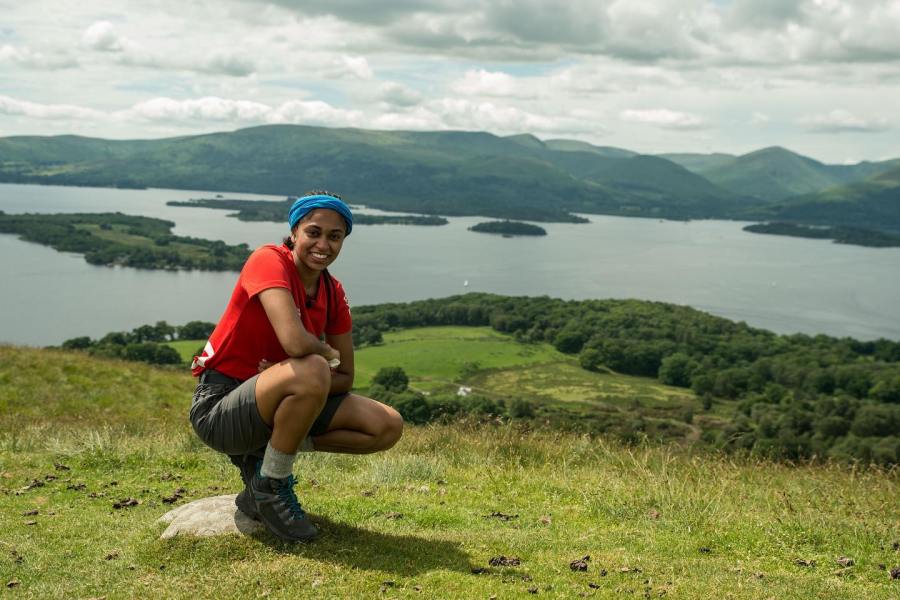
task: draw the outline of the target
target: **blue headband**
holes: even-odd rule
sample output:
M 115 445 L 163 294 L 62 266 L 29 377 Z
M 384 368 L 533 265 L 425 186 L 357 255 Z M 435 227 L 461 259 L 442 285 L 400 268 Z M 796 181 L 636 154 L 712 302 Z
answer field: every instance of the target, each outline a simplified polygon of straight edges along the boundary
M 318 208 L 330 209 L 336 212 L 342 216 L 346 225 L 346 236 L 351 233 L 353 221 L 353 217 L 348 205 L 341 200 L 333 196 L 323 194 L 300 197 L 293 204 L 288 213 L 288 220 L 290 228 L 293 229 L 300 220 L 310 212 Z

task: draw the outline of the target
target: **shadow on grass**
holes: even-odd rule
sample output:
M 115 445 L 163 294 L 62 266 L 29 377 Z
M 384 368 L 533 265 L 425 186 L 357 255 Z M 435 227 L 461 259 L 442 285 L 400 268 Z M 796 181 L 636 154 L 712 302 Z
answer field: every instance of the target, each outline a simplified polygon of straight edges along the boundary
M 374 531 L 335 521 L 316 514 L 312 521 L 319 527 L 321 535 L 310 543 L 287 544 L 278 540 L 265 531 L 256 531 L 250 536 L 278 551 L 342 565 L 348 568 L 388 572 L 400 576 L 410 576 L 439 569 L 470 573 L 474 567 L 470 562 L 469 557 L 457 543 L 412 535 L 394 534 Z

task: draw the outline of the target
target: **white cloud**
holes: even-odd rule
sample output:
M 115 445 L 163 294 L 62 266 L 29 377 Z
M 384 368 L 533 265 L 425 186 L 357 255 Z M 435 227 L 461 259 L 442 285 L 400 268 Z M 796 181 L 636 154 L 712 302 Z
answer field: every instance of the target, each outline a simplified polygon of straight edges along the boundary
M 236 126 L 269 123 L 284 123 L 339 126 L 349 126 L 362 124 L 362 113 L 358 111 L 339 109 L 321 101 L 288 101 L 276 106 L 251 101 L 227 99 L 216 97 L 205 97 L 200 99 L 177 100 L 169 98 L 157 98 L 136 104 L 132 108 L 115 113 L 113 117 L 120 120 L 137 119 L 148 121 L 188 124 L 196 122 L 216 122 Z
M 404 85 L 394 82 L 385 82 L 380 87 L 378 91 L 378 99 L 390 106 L 405 107 L 409 107 L 417 105 L 422 102 L 423 97 L 421 93 Z
M 707 126 L 705 122 L 698 116 L 692 114 L 666 109 L 628 109 L 620 112 L 620 118 L 624 121 L 638 123 L 648 124 L 668 129 L 700 129 Z
M 0 96 L 0 115 L 22 116 L 34 119 L 45 120 L 93 120 L 104 116 L 103 112 L 88 108 L 78 106 L 62 104 L 42 104 L 19 100 L 5 96 Z
M 336 59 L 336 63 L 343 72 L 349 74 L 362 80 L 369 80 L 373 78 L 373 73 L 366 58 L 362 56 L 341 56 Z
M 108 21 L 98 21 L 89 26 L 84 32 L 82 36 L 82 44 L 90 49 L 103 52 L 121 52 L 133 45 L 128 39 L 117 34 L 112 23 Z
M 52 70 L 73 68 L 79 65 L 75 57 L 59 51 L 48 54 L 32 50 L 27 47 L 17 47 L 7 44 L 0 47 L 0 63 L 10 63 L 23 68 L 42 70 Z
M 798 122 L 810 131 L 817 133 L 869 132 L 881 132 L 890 128 L 887 119 L 882 117 L 862 118 L 842 109 L 836 109 L 826 113 L 806 116 L 801 118 Z
M 451 89 L 456 92 L 462 94 L 476 96 L 504 97 L 525 95 L 533 97 L 533 93 L 523 94 L 516 78 L 502 72 L 493 72 L 482 69 L 467 70 L 461 79 L 451 84 Z

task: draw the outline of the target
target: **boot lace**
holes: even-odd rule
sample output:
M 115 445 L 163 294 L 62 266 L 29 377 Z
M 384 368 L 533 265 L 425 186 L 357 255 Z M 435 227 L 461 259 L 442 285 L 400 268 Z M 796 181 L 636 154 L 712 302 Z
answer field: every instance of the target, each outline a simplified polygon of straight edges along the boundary
M 297 482 L 294 476 L 290 476 L 282 480 L 278 483 L 276 492 L 279 498 L 284 502 L 293 518 L 298 520 L 305 518 L 305 513 L 302 508 L 293 489 Z

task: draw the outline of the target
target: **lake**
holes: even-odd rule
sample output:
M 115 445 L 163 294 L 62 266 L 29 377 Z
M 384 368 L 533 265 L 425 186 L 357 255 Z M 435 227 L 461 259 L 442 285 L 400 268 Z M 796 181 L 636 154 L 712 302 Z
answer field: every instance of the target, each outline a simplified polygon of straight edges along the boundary
M 511 295 L 545 295 L 567 299 L 636 298 L 681 304 L 782 333 L 804 332 L 871 339 L 881 337 L 900 339 L 900 248 L 867 248 L 834 244 L 828 241 L 753 234 L 740 230 L 745 223 L 726 221 L 679 222 L 589 215 L 590 224 L 541 224 L 549 234 L 542 237 L 505 238 L 468 231 L 468 227 L 487 218 L 450 218 L 450 225 L 439 227 L 384 225 L 356 227 L 331 271 L 344 283 L 353 305 L 406 301 L 479 291 Z M 93 337 L 162 320 L 178 325 L 194 319 L 216 321 L 221 315 L 236 279 L 237 273 L 169 272 L 91 266 L 79 255 L 63 253 L 7 235 L 0 235 L 0 276 L 5 283 L 0 299 L 0 341 L 30 345 L 50 345 L 84 334 Z M 287 231 L 286 224 L 241 222 L 216 209 L 167 207 L 166 201 L 215 196 L 215 192 L 152 189 L 129 190 L 0 184 L 0 209 L 8 213 L 119 212 L 167 219 L 177 223 L 173 233 L 255 246 L 280 240 Z M 283 199 L 274 197 L 219 192 L 229 198 Z

